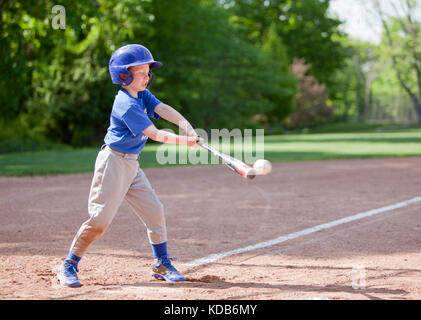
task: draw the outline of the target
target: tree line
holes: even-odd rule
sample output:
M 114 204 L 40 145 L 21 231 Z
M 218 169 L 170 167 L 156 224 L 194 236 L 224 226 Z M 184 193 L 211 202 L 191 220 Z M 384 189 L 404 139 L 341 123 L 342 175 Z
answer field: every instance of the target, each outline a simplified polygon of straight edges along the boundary
M 197 128 L 267 128 L 269 132 L 281 127 L 296 130 L 316 125 L 335 118 L 349 119 L 365 113 L 363 109 L 371 100 L 367 97 L 368 69 L 367 64 L 372 58 L 366 44 L 356 43 L 340 30 L 341 21 L 327 14 L 330 1 L 314 0 L 94 0 L 76 2 L 68 0 L 5 0 L 0 2 L 1 17 L 0 34 L 1 40 L 0 47 L 2 76 L 0 80 L 0 104 L 1 126 L 11 128 L 8 135 L 37 136 L 75 146 L 88 146 L 100 142 L 108 125 L 113 99 L 119 87 L 111 83 L 108 71 L 109 57 L 118 47 L 131 43 L 139 43 L 148 47 L 156 59 L 162 61 L 164 66 L 156 71 L 151 90 L 159 99 L 179 110 Z M 65 28 L 52 28 L 54 16 L 52 9 L 56 4 L 65 8 Z M 408 88 L 415 88 L 416 78 L 404 79 Z M 396 65 L 411 68 L 396 55 Z M 397 27 L 389 31 L 391 35 L 398 32 Z

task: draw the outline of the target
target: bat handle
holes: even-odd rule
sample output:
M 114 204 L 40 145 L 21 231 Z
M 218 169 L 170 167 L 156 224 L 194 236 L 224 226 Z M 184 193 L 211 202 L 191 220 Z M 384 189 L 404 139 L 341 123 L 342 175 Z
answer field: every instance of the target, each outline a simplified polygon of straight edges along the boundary
M 208 145 L 206 144 L 202 141 L 197 141 L 196 143 L 201 147 L 205 149 L 210 152 L 211 152 L 211 151 Z

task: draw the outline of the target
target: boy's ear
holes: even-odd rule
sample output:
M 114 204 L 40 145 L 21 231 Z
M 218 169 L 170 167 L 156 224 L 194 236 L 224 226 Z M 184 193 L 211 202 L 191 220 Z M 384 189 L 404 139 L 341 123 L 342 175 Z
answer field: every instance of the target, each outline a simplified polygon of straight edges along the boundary
M 119 75 L 121 79 L 126 80 L 127 80 L 128 77 L 127 74 L 121 73 Z

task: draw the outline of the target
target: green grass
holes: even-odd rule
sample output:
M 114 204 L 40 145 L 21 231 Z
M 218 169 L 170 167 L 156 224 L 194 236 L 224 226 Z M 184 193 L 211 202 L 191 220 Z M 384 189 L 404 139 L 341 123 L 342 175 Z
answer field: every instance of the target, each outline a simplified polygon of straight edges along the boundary
M 365 132 L 388 131 L 394 131 L 403 129 L 407 129 L 411 128 L 411 125 L 404 124 L 382 123 L 373 123 L 351 122 L 335 122 L 318 126 L 314 128 L 309 129 L 305 129 L 306 133 L 361 133 Z
M 273 162 L 339 159 L 395 157 L 421 156 L 421 129 L 405 129 L 396 131 L 361 133 L 343 133 L 295 134 L 272 136 L 265 136 L 264 153 L 265 158 Z M 93 172 L 95 161 L 99 148 L 87 148 L 85 149 L 71 149 L 5 154 L 0 154 L 0 175 L 10 175 L 14 176 L 79 173 Z M 141 155 L 140 163 L 142 168 L 162 167 L 156 160 L 156 151 L 164 145 L 156 144 L 151 144 L 146 146 Z M 171 146 L 170 149 L 175 150 L 177 146 Z

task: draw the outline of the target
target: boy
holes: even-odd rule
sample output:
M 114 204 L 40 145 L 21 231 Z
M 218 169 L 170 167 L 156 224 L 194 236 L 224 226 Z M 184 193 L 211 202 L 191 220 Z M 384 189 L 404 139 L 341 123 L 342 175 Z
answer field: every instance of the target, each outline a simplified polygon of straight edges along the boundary
M 152 69 L 163 66 L 161 62 L 154 60 L 151 53 L 146 47 L 136 44 L 130 44 L 122 47 L 115 51 L 110 59 L 109 70 L 113 82 L 122 86 L 115 98 L 110 119 L 110 125 L 104 139 L 105 143 L 98 154 L 95 165 L 95 170 L 90 190 L 88 208 L 90 218 L 84 222 L 74 238 L 67 257 L 59 269 L 57 278 L 62 286 L 75 287 L 81 286 L 77 276 L 78 268 L 78 263 L 88 247 L 106 231 L 123 200 L 126 199 L 130 206 L 143 222 L 146 227 L 155 262 L 152 266 L 153 276 L 158 279 L 176 282 L 186 280 L 172 265 L 167 250 L 167 236 L 163 205 L 158 198 L 145 175 L 139 166 L 138 158 L 148 138 L 165 143 L 184 144 L 198 148 L 196 142 L 204 140 L 197 136 L 196 132 L 185 118 L 171 107 L 161 102 L 151 94 L 147 88 L 151 83 L 153 79 Z M 181 136 L 157 129 L 152 123 L 150 118 L 158 120 L 161 117 L 179 126 L 183 131 Z

